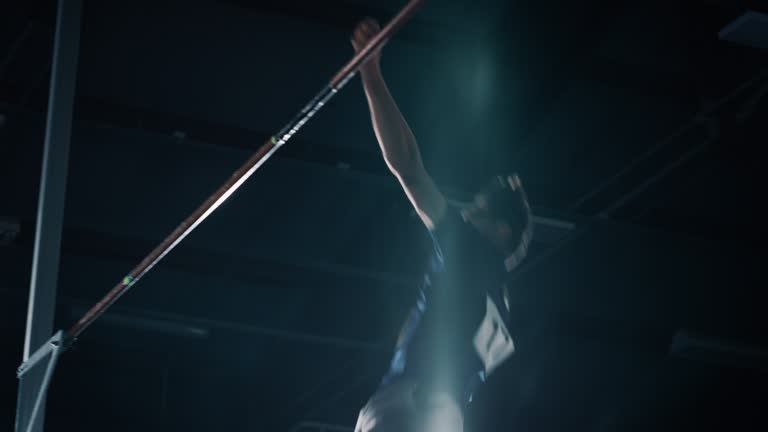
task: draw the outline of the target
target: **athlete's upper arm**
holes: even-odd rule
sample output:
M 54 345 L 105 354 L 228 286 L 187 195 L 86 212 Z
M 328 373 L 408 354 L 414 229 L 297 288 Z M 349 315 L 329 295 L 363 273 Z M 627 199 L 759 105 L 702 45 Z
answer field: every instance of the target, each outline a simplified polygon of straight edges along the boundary
M 423 223 L 431 230 L 434 230 L 442 219 L 446 210 L 446 200 L 435 184 L 433 180 L 422 166 L 409 170 L 402 170 L 394 172 L 409 199 Z

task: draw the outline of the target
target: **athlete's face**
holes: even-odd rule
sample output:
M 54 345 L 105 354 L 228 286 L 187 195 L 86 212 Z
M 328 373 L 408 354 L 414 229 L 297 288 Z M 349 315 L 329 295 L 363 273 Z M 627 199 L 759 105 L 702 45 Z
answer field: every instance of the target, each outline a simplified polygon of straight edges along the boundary
M 502 252 L 507 252 L 508 246 L 512 240 L 512 229 L 508 223 L 495 217 L 488 209 L 488 198 L 482 194 L 478 194 L 475 198 L 473 205 L 466 209 L 465 213 L 469 221 L 490 241 Z
M 516 174 L 505 178 L 496 177 L 489 191 L 478 193 L 474 198 L 474 202 L 465 209 L 465 215 L 470 222 L 490 241 L 500 250 L 504 253 L 512 253 L 519 243 L 521 226 L 513 227 L 507 219 L 510 215 L 494 213 L 490 208 L 495 208 L 498 213 L 500 206 L 506 214 L 508 210 L 505 206 L 509 198 L 520 199 L 519 194 L 522 193 L 523 205 L 528 206 L 520 180 Z M 522 217 L 526 211 L 522 207 L 516 217 Z

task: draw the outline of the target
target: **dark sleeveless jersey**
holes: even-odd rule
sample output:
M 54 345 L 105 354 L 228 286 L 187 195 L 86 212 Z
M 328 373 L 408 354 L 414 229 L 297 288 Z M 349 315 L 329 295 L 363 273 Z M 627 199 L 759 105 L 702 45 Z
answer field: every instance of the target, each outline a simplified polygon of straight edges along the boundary
M 436 230 L 429 232 L 428 262 L 419 289 L 417 301 L 411 310 L 399 336 L 389 370 L 382 381 L 383 387 L 399 377 L 415 379 L 422 390 L 447 392 L 464 406 L 471 401 L 473 392 L 486 378 L 486 366 L 474 345 L 480 326 L 487 322 L 488 309 L 496 309 L 498 318 L 493 325 L 504 327 L 502 331 L 511 345 L 508 307 L 504 297 L 504 281 L 505 277 L 504 256 L 469 223 L 464 221 L 458 208 L 450 207 Z

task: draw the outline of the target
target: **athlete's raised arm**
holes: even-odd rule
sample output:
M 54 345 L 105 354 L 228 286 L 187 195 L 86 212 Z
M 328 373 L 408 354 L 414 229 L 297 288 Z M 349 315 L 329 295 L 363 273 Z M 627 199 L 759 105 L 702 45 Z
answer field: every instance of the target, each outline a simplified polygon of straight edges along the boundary
M 428 229 L 434 229 L 444 215 L 446 207 L 446 200 L 424 168 L 416 139 L 389 91 L 381 73 L 379 52 L 370 61 L 361 67 L 360 72 L 371 115 L 374 130 L 385 161 L 391 172 L 396 176 L 413 206 Z M 369 40 L 380 31 L 377 21 L 368 18 L 358 24 L 350 40 L 355 50 L 362 49 Z

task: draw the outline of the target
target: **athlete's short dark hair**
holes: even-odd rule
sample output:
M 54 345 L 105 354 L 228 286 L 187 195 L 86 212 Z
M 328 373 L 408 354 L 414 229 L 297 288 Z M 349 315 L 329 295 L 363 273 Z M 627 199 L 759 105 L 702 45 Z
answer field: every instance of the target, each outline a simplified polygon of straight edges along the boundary
M 516 174 L 495 176 L 478 194 L 488 212 L 492 217 L 504 222 L 511 228 L 511 234 L 504 252 L 514 253 L 523 247 L 526 251 L 531 238 L 533 226 L 532 215 L 525 191 L 519 178 Z

